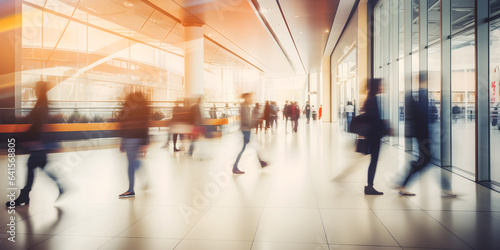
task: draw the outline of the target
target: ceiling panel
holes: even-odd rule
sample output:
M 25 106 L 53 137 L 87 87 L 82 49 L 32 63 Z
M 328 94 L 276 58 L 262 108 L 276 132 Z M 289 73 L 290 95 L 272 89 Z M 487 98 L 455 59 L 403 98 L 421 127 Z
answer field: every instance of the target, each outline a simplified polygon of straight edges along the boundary
M 204 34 L 223 46 L 232 51 L 251 63 L 262 69 L 267 73 L 273 75 L 292 75 L 296 74 L 274 39 L 269 35 L 269 31 L 263 26 L 261 21 L 248 1 L 206 0 L 150 0 L 149 2 L 166 12 L 178 18 L 184 23 L 200 23 L 204 24 Z
M 328 38 L 331 27 L 334 20 L 339 2 L 339 0 L 317 0 L 313 1 L 305 0 L 282 0 L 278 1 L 289 28 L 291 34 L 298 50 L 302 61 L 308 72 L 319 72 L 321 69 L 321 60 Z

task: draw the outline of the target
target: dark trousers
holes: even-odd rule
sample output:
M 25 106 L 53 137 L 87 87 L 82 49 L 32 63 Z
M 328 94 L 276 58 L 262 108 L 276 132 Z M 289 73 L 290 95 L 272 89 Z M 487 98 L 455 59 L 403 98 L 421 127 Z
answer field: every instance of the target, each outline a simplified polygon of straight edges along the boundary
M 380 146 L 381 142 L 380 141 L 381 138 L 378 136 L 368 136 L 367 138 L 369 145 L 371 157 L 371 159 L 368 170 L 368 186 L 373 186 L 374 182 L 374 179 L 376 171 L 379 156 Z
M 410 162 L 411 167 L 409 172 L 407 176 L 402 183 L 401 186 L 406 186 L 409 181 L 416 173 L 421 171 L 427 166 L 430 161 L 431 157 L 429 145 L 429 141 L 430 140 L 427 139 L 423 140 L 418 140 L 419 148 L 419 156 L 418 160 Z
M 41 151 L 34 151 L 31 153 L 27 163 L 28 170 L 27 173 L 27 181 L 25 187 L 23 188 L 29 192 L 31 190 L 34 180 L 34 176 L 35 168 L 39 167 L 43 169 L 47 163 L 47 151 L 43 150 L 39 150 Z M 50 175 L 48 175 L 52 178 L 54 176 Z
M 174 149 L 178 148 L 176 147 L 178 136 L 180 134 L 173 134 L 173 145 Z
M 249 143 L 250 139 L 250 131 L 242 131 L 244 139 L 243 143 L 243 147 L 241 151 L 238 155 L 236 160 L 233 166 L 233 171 L 237 170 L 238 168 L 238 163 L 245 149 L 247 144 Z
M 293 127 L 292 128 L 293 132 L 297 132 L 298 124 L 298 118 L 294 118 L 296 119 L 293 119 L 292 124 Z
M 352 112 L 348 112 L 347 115 L 347 126 L 346 131 L 349 132 L 350 132 L 350 125 L 353 117 L 353 113 Z

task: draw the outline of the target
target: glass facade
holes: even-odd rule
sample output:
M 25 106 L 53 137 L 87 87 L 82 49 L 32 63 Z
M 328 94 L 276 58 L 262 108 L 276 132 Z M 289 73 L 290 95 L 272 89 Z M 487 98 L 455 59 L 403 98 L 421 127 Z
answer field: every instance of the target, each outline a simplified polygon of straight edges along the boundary
M 114 118 L 114 108 L 119 106 L 125 96 L 132 91 L 142 91 L 157 107 L 166 107 L 172 102 L 184 96 L 184 27 L 175 20 L 140 1 L 128 2 L 111 1 L 107 4 L 98 4 L 94 1 L 40 0 L 28 0 L 22 2 L 22 40 L 21 73 L 16 82 L 22 86 L 22 116 L 29 111 L 35 101 L 34 82 L 42 80 L 47 81 L 52 85 L 48 95 L 52 105 L 51 112 L 67 115 L 77 109 L 92 116 L 99 116 L 105 119 Z M 206 102 L 234 102 L 239 100 L 239 95 L 243 92 L 256 92 L 262 82 L 261 71 L 208 39 L 204 39 L 204 81 Z
M 360 99 L 364 99 L 359 94 L 363 91 L 359 89 L 363 84 L 359 76 L 358 61 L 360 51 L 358 47 L 358 11 L 356 10 L 346 27 L 344 34 L 339 40 L 337 45 L 337 49 L 334 50 L 331 57 L 331 92 L 332 96 L 331 103 L 331 116 L 333 121 L 338 121 L 341 130 L 345 130 L 346 126 L 345 107 L 349 101 L 354 105 L 356 114 L 362 107 L 360 104 Z
M 431 144 L 431 154 L 436 162 L 439 162 L 441 158 L 441 0 L 429 1 L 428 8 L 428 52 L 428 91 L 429 113 L 429 129 Z
M 496 153 L 500 140 L 499 102 L 500 96 L 500 57 L 498 51 L 500 44 L 500 0 L 489 1 L 489 63 L 477 64 L 477 50 L 484 51 L 488 48 L 476 48 L 476 19 L 477 7 L 474 0 L 456 0 L 451 1 L 435 0 L 379 0 L 374 7 L 373 65 L 374 77 L 383 78 L 386 87 L 383 100 L 389 104 L 383 104 L 383 116 L 390 121 L 397 137 L 391 140 L 392 144 L 415 152 L 415 145 L 405 143 L 404 135 L 405 119 L 405 95 L 411 95 L 415 99 L 426 101 L 428 106 L 431 155 L 434 163 L 449 166 L 478 178 L 478 171 L 489 172 L 489 180 L 500 183 L 500 157 Z M 478 107 L 481 103 L 489 105 L 489 165 L 487 170 L 476 166 L 478 133 L 484 133 L 475 126 L 487 116 L 478 117 Z M 489 99 L 475 95 L 478 91 L 478 79 L 476 67 L 483 67 L 488 64 L 489 74 Z M 450 23 L 449 36 L 441 37 L 449 31 L 443 30 L 446 23 Z M 449 125 L 452 132 L 448 135 L 441 131 Z M 450 64 L 442 58 L 450 54 Z M 451 42 L 450 49 L 442 44 Z M 449 14 L 442 15 L 443 8 Z M 448 148 L 452 154 L 445 153 Z M 448 77 L 444 72 L 451 72 Z M 395 106 L 390 102 L 398 102 Z M 409 20 L 404 17 L 412 16 Z M 387 44 L 392 44 L 388 49 Z
M 499 121 L 500 97 L 500 33 L 500 18 L 497 17 L 500 13 L 500 0 L 490 0 L 490 16 L 492 19 L 489 24 L 489 33 L 490 31 L 489 42 L 490 46 L 489 50 L 489 60 L 490 104 L 490 149 L 491 179 L 500 184 L 500 154 L 498 154 L 500 147 L 500 125 Z
M 451 30 L 452 34 L 451 43 L 452 46 L 451 51 L 451 67 L 452 113 L 452 165 L 470 173 L 475 174 L 475 91 L 476 87 L 475 80 L 475 58 L 474 7 L 474 0 L 451 1 Z

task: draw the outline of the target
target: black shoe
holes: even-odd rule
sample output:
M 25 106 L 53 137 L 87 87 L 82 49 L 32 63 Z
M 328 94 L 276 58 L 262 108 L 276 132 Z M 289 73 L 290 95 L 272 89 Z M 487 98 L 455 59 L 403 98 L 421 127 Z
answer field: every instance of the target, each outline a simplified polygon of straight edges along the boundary
M 175 148 L 173 150 L 174 152 L 178 152 L 182 150 Z
M 56 201 L 59 201 L 62 196 L 63 196 L 64 192 L 65 192 L 63 188 L 59 186 L 59 194 L 57 198 L 56 197 Z
M 6 202 L 6 206 L 8 207 L 12 205 L 17 206 L 19 206 L 23 204 L 25 205 L 29 205 L 30 201 L 29 194 L 30 190 L 22 189 L 21 188 L 21 192 L 18 198 L 13 201 L 10 201 Z
M 383 192 L 380 192 L 373 188 L 373 186 L 365 186 L 365 187 L 364 191 L 365 195 L 383 195 Z
M 260 160 L 261 167 L 263 168 L 269 165 L 268 164 L 268 163 L 264 161 Z
M 127 191 L 119 195 L 119 198 L 130 198 L 135 196 L 135 192 L 132 191 L 132 192 Z
M 238 169 L 236 170 L 231 171 L 234 173 L 232 174 L 245 174 L 245 172 Z

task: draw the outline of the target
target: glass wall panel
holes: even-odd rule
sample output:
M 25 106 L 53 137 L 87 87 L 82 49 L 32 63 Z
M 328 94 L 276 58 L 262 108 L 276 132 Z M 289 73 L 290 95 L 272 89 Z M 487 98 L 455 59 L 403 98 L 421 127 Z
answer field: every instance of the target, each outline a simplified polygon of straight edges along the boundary
M 412 29 L 411 34 L 412 32 L 412 93 L 414 98 L 418 98 L 419 80 L 419 34 L 420 26 L 419 28 L 420 23 L 419 12 L 420 11 L 419 2 L 421 0 L 412 0 Z
M 452 7 L 452 46 L 451 50 L 452 56 L 451 64 L 452 70 L 451 82 L 452 98 L 452 165 L 470 173 L 475 174 L 475 73 L 475 57 L 474 8 L 475 3 L 474 0 L 463 0 L 459 1 L 451 1 Z
M 99 5 L 86 1 L 79 2 L 64 0 L 29 0 L 22 4 L 22 70 L 21 74 L 22 90 L 22 107 L 28 112 L 35 102 L 34 83 L 40 80 L 49 81 L 51 88 L 48 94 L 52 104 L 52 114 L 60 112 L 66 117 L 76 110 L 89 115 L 97 107 L 103 107 L 109 111 L 94 111 L 92 115 L 100 115 L 107 119 L 113 116 L 112 109 L 118 107 L 128 93 L 134 91 L 142 91 L 154 104 L 166 108 L 167 103 L 184 96 L 184 65 L 183 26 L 167 15 L 154 11 L 148 4 L 138 2 L 126 7 L 121 4 Z M 206 102 L 237 102 L 242 92 L 256 92 L 262 81 L 261 72 L 218 45 L 206 40 L 204 44 L 204 50 L 211 53 L 205 53 L 205 82 Z
M 399 146 L 403 147 L 405 140 L 405 136 L 404 132 L 405 132 L 404 126 L 405 116 L 405 81 L 404 58 L 404 38 L 405 40 L 404 33 L 404 10 L 405 4 L 404 0 L 399 0 L 399 58 L 399 91 L 398 97 L 399 107 Z
M 499 118 L 500 104 L 500 20 L 498 18 L 490 22 L 490 49 L 489 53 L 490 65 L 490 83 L 491 85 L 490 92 L 490 154 L 491 180 L 500 183 L 500 154 L 498 153 L 500 149 L 500 122 Z M 490 0 L 490 16 L 494 16 L 500 13 L 500 0 Z
M 428 42 L 429 46 L 428 53 L 428 90 L 429 112 L 429 128 L 431 156 L 435 160 L 440 161 L 441 157 L 441 122 L 440 118 L 441 114 L 441 12 L 441 0 L 430 0 L 428 7 Z

